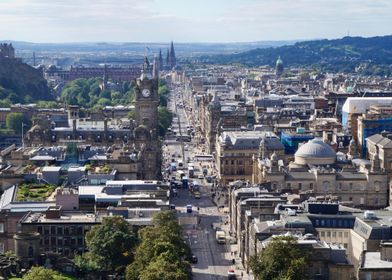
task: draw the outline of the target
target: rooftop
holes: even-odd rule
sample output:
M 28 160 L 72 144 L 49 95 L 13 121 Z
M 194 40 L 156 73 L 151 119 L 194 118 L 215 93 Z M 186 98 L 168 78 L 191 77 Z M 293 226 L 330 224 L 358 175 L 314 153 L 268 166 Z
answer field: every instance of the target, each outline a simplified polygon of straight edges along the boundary
M 100 222 L 100 217 L 95 214 L 88 213 L 72 212 L 64 212 L 63 214 L 62 212 L 59 218 L 46 218 L 46 214 L 44 213 L 33 213 L 29 215 L 22 220 L 22 223 L 48 223 L 46 224 L 55 223 L 80 223 L 82 224 L 91 223 L 95 224 Z
M 380 256 L 380 252 L 364 252 L 363 257 L 363 261 L 362 268 L 367 269 L 375 269 L 388 268 L 392 269 L 392 262 L 381 260 Z

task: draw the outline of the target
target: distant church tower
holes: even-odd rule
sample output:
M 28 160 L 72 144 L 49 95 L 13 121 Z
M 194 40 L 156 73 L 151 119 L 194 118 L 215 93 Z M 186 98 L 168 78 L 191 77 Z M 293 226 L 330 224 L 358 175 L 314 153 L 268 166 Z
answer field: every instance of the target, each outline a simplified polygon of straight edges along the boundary
M 170 54 L 169 49 L 167 49 L 166 58 L 166 67 L 165 68 L 169 69 L 170 67 Z
M 163 69 L 163 64 L 164 66 L 163 61 L 162 52 L 160 48 L 159 53 L 158 63 L 159 65 L 159 70 L 162 71 Z
M 279 57 L 276 62 L 275 72 L 277 77 L 280 77 L 283 73 L 284 69 L 284 65 L 282 60 L 280 56 Z
M 176 59 L 174 47 L 173 41 L 171 42 L 170 53 L 169 61 L 170 63 L 170 67 L 171 69 L 176 66 Z

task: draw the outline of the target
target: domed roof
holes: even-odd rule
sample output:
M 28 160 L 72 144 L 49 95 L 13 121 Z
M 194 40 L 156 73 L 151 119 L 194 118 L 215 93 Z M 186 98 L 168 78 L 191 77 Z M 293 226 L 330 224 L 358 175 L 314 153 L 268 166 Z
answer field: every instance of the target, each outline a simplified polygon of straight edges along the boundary
M 280 56 L 279 56 L 276 62 L 276 65 L 282 65 L 283 63 L 283 61 Z
M 329 145 L 325 143 L 320 138 L 316 138 L 314 139 L 309 141 L 305 144 L 299 147 L 296 153 L 295 154 L 296 162 L 298 161 L 297 158 L 308 159 L 311 159 L 313 164 L 330 164 L 334 162 L 336 158 L 336 153 Z M 317 162 L 317 159 L 324 159 L 319 162 Z M 306 161 L 305 163 L 307 163 L 307 159 Z

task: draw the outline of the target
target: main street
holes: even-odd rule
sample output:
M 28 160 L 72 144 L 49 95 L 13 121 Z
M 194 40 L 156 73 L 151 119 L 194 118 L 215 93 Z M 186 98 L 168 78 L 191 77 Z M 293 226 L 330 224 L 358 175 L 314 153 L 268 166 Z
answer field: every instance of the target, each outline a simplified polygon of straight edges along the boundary
M 228 239 L 225 245 L 217 243 L 215 237 L 215 231 L 217 227 L 227 229 L 228 216 L 219 210 L 212 200 L 213 184 L 207 182 L 203 175 L 203 169 L 208 169 L 208 174 L 212 176 L 212 162 L 205 162 L 197 161 L 197 155 L 203 154 L 203 148 L 196 140 L 198 136 L 195 128 L 195 135 L 190 142 L 186 142 L 180 141 L 179 137 L 187 135 L 187 129 L 192 126 L 184 108 L 187 106 L 182 96 L 182 88 L 175 88 L 171 94 L 170 100 L 168 106 L 175 115 L 172 126 L 172 131 L 167 136 L 163 146 L 164 164 L 164 170 L 172 163 L 183 159 L 185 176 L 188 176 L 188 163 L 193 162 L 195 169 L 194 178 L 189 178 L 189 181 L 196 181 L 201 186 L 200 191 L 200 199 L 194 198 L 194 195 L 188 190 L 177 186 L 177 196 L 172 199 L 172 203 L 175 204 L 184 228 L 184 237 L 190 245 L 193 254 L 198 258 L 198 262 L 192 265 L 193 280 L 211 279 L 210 280 L 228 279 L 228 272 L 230 268 L 235 268 L 237 272 L 237 279 L 241 279 L 237 267 L 232 263 L 235 256 L 232 252 L 231 246 Z M 193 205 L 193 213 L 186 213 L 186 205 Z M 169 181 L 175 176 L 177 172 L 173 172 L 166 177 Z

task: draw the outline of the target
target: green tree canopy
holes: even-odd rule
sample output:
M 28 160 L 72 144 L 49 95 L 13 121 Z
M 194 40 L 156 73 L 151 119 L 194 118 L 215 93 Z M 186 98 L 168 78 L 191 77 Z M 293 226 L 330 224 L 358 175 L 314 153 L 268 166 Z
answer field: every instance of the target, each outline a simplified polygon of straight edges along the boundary
M 136 244 L 137 239 L 130 224 L 125 221 L 122 217 L 108 217 L 103 219 L 102 224 L 93 227 L 86 235 L 86 243 L 92 257 L 95 261 L 102 269 L 113 270 L 120 266 L 129 264 L 131 262 L 133 254 L 133 250 Z
M 184 242 L 182 235 L 182 229 L 173 213 L 169 211 L 157 213 L 153 220 L 153 226 L 144 228 L 139 231 L 141 241 L 136 251 L 134 262 L 127 267 L 126 272 L 126 280 L 137 280 L 141 279 L 145 280 L 164 279 L 189 279 L 190 266 L 188 261 L 190 256 L 190 248 Z
M 22 123 L 25 125 L 24 130 L 26 132 L 28 128 L 29 126 L 30 128 L 30 121 L 21 113 L 11 112 L 13 113 L 9 113 L 6 118 L 6 127 L 15 131 L 15 133 L 16 133 L 20 134 L 22 131 Z
M 258 280 L 303 280 L 307 279 L 306 272 L 307 262 L 308 256 L 306 252 L 298 246 L 295 238 L 288 236 L 277 237 L 272 241 L 258 254 L 252 257 L 249 261 L 249 265 Z
M 115 86 L 116 90 L 107 89 L 103 90 L 101 89 L 102 79 L 98 78 L 94 78 L 86 79 L 81 78 L 68 82 L 63 89 L 61 95 L 61 101 L 67 104 L 77 105 L 87 107 L 94 107 L 98 105 L 102 106 L 111 105 L 125 105 L 129 104 L 133 101 L 134 95 L 133 89 L 131 83 L 126 82 Z
M 51 269 L 43 268 L 45 267 L 43 267 L 36 266 L 31 268 L 31 269 L 28 273 L 24 275 L 22 279 L 25 280 L 71 280 L 72 278 L 62 275 L 59 273 Z
M 158 116 L 159 134 L 162 136 L 164 136 L 168 128 L 171 126 L 173 118 L 173 114 L 165 107 L 159 107 L 158 110 Z

